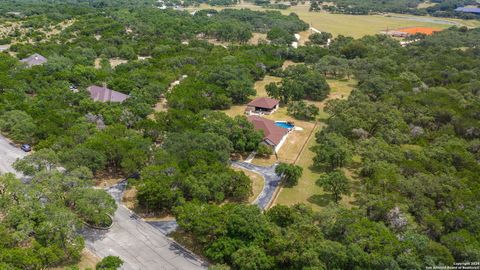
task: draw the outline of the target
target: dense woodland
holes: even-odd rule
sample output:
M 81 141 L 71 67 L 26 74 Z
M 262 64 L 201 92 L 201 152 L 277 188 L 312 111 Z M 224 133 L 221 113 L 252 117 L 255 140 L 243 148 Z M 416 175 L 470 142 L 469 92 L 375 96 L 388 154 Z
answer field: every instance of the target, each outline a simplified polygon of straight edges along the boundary
M 16 29 L 1 38 L 15 42 L 9 50 L 16 56 L 0 53 L 0 131 L 14 142 L 34 144 L 35 153 L 15 164 L 15 168 L 31 178 L 31 184 L 25 186 L 11 176 L 2 176 L 2 245 L 0 249 L 2 268 L 15 269 L 37 269 L 74 262 L 79 258 L 84 243 L 77 233 L 83 222 L 100 225 L 110 222 L 107 217 L 116 209 L 113 200 L 103 191 L 90 189 L 94 176 L 109 175 L 120 177 L 140 172 L 143 178 L 131 184 L 137 185 L 139 205 L 147 212 L 170 212 L 173 207 L 192 200 L 207 203 L 220 203 L 226 200 L 242 202 L 251 195 L 251 181 L 245 174 L 233 171 L 227 164 L 232 153 L 246 153 L 256 149 L 263 137 L 244 117 L 233 118 L 211 110 L 227 108 L 232 104 L 245 103 L 254 93 L 253 82 L 283 64 L 285 47 L 267 46 L 235 46 L 229 49 L 214 46 L 196 37 L 203 36 L 241 43 L 249 39 L 253 31 L 268 33 L 273 25 L 280 26 L 289 36 L 308 27 L 295 16 L 283 16 L 276 12 L 262 13 L 245 10 L 220 12 L 210 16 L 213 12 L 200 12 L 193 17 L 190 13 L 139 7 L 135 10 L 91 7 L 81 4 L 78 9 L 74 6 L 44 7 L 39 15 L 26 12 L 24 18 L 4 17 L 9 24 L 17 23 Z M 107 104 L 92 102 L 85 90 L 91 84 L 103 85 L 131 96 L 122 104 Z M 48 58 L 46 65 L 27 68 L 17 60 L 37 52 Z M 50 36 L 45 33 L 65 20 L 74 20 L 72 24 L 58 34 Z M 168 97 L 169 111 L 154 113 L 153 107 L 163 97 Z M 109 61 L 112 57 L 131 61 L 112 69 Z M 50 234 L 45 222 L 51 227 L 59 227 L 66 230 L 57 236 Z M 170 83 L 180 78 L 185 78 L 174 91 L 168 91 Z M 100 68 L 93 67 L 95 59 L 100 59 Z M 58 186 L 60 190 L 49 190 L 48 186 Z M 33 192 L 38 200 L 28 200 Z M 71 86 L 80 89 L 78 93 L 70 90 Z M 49 211 L 50 206 L 63 212 Z M 136 60 L 141 55 L 146 60 Z
M 255 207 L 223 206 L 204 206 L 190 203 L 176 208 L 177 218 L 183 229 L 192 234 L 203 247 L 206 256 L 216 262 L 231 265 L 236 269 L 419 269 L 426 266 L 450 265 L 455 261 L 474 261 L 480 258 L 478 201 L 479 195 L 478 185 L 480 152 L 479 91 L 478 39 L 480 31 L 453 28 L 405 48 L 400 47 L 397 42 L 383 36 L 367 37 L 356 41 L 340 37 L 331 45 L 329 55 L 311 65 L 329 77 L 344 78 L 351 72 L 359 81 L 358 87 L 346 101 L 334 100 L 329 102 L 326 111 L 331 115 L 327 121 L 328 127 L 317 134 L 315 165 L 325 175 L 316 183 L 332 194 L 332 203 L 318 214 L 301 205 L 292 208 L 277 206 L 262 214 Z M 355 206 L 351 209 L 336 204 L 341 197 L 354 192 Z M 344 176 L 345 170 L 358 174 L 356 182 Z M 200 211 L 202 218 L 193 218 Z
M 16 143 L 33 143 L 35 152 L 13 166 L 32 178 L 26 185 L 12 175 L 0 176 L 0 269 L 40 269 L 76 262 L 84 243 L 77 232 L 84 222 L 101 225 L 109 222 L 107 216 L 115 211 L 115 203 L 105 192 L 91 188 L 96 177 L 107 175 L 123 177 L 140 171 L 140 179 L 129 182 L 137 188 L 140 207 L 147 212 L 174 214 L 180 226 L 180 232 L 194 242 L 199 252 L 219 269 L 411 269 L 480 260 L 479 194 L 480 164 L 480 29 L 453 28 L 403 47 L 387 36 L 368 36 L 358 40 L 341 36 L 333 40 L 329 47 L 313 44 L 295 49 L 288 46 L 288 37 L 308 26 L 295 15 L 284 16 L 276 12 L 261 13 L 247 10 L 207 11 L 192 15 L 186 12 L 150 8 L 148 1 L 136 8 L 123 8 L 131 2 L 101 1 L 73 1 L 70 6 L 32 1 L 9 1 L 31 7 L 24 18 L 10 18 L 8 4 L 0 8 L 3 19 L 23 23 L 16 33 L 2 38 L 17 41 L 10 49 L 14 54 L 0 53 L 0 131 Z M 330 90 L 325 78 L 340 79 L 355 78 L 359 83 L 348 99 L 328 101 L 326 127 L 316 135 L 315 169 L 324 173 L 321 179 L 311 179 L 333 196 L 330 204 L 317 213 L 304 205 L 274 207 L 263 214 L 256 206 L 244 204 L 251 193 L 251 181 L 245 174 L 231 170 L 228 162 L 232 155 L 247 153 L 258 148 L 263 136 L 243 117 L 230 118 L 220 111 L 234 104 L 245 104 L 254 92 L 253 83 L 267 74 L 282 76 L 282 82 L 268 86 L 268 94 L 282 100 L 283 105 L 291 104 L 291 114 L 297 112 L 302 100 L 324 100 Z M 92 102 L 85 91 L 86 86 L 104 83 L 110 88 L 131 95 L 123 104 Z M 41 31 L 19 31 L 54 26 L 66 19 L 74 19 L 73 24 L 57 35 L 48 37 Z M 33 53 L 40 53 L 50 60 L 44 65 L 26 68 L 17 60 Z M 252 32 L 270 33 L 272 44 L 246 45 Z M 235 43 L 227 48 L 211 45 L 202 38 L 209 37 Z M 168 98 L 168 111 L 154 112 L 153 108 L 162 96 Z M 285 59 L 305 63 L 280 71 Z M 355 202 L 348 207 L 338 203 L 342 197 L 350 194 Z M 110 64 L 111 57 L 131 60 L 114 68 Z M 171 90 L 170 83 L 184 77 L 178 86 Z M 100 68 L 94 68 L 94 60 L 100 58 Z M 80 89 L 78 93 L 68 90 L 72 85 Z M 314 112 L 305 118 L 316 118 Z M 34 36 L 35 42 L 25 41 Z

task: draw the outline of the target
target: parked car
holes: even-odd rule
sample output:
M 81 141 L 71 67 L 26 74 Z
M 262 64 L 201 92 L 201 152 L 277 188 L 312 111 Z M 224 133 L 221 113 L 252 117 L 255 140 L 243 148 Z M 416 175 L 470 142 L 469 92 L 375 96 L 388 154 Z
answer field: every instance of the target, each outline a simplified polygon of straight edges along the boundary
M 28 144 L 23 144 L 21 147 L 21 149 L 25 152 L 30 152 L 31 150 L 31 146 Z
M 138 179 L 140 178 L 140 174 L 139 172 L 135 172 L 133 173 L 126 178 L 127 179 Z

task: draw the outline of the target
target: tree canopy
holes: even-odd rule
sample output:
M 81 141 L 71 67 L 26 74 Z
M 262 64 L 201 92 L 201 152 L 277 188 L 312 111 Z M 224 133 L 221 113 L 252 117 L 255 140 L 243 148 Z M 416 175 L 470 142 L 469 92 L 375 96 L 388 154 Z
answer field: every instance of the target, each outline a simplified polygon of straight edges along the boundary
M 480 30 L 454 27 L 428 37 L 422 36 L 404 48 L 391 37 L 379 35 L 357 39 L 341 36 L 332 39 L 328 46 L 309 44 L 295 48 L 289 46 L 293 34 L 309 27 L 294 14 L 230 9 L 194 13 L 152 7 L 153 1 L 61 1 L 11 0 L 0 6 L 0 20 L 16 26 L 0 38 L 2 43 L 11 42 L 10 50 L 0 54 L 0 132 L 16 143 L 31 143 L 34 151 L 24 159 L 17 161 L 13 166 L 31 180 L 26 184 L 9 174 L 0 176 L 0 269 L 45 269 L 77 262 L 84 244 L 78 232 L 83 223 L 106 226 L 116 206 L 112 198 L 102 190 L 93 189 L 94 180 L 104 175 L 120 178 L 133 174 L 139 177 L 129 183 L 136 188 L 139 207 L 143 212 L 175 214 L 182 237 L 194 243 L 198 251 L 221 269 L 227 265 L 233 269 L 422 269 L 435 266 L 451 266 L 454 261 L 479 261 L 479 247 L 480 109 L 479 50 Z M 267 85 L 268 96 L 280 99 L 294 117 L 312 120 L 318 112 L 308 108 L 306 100 L 323 102 L 331 91 L 327 79 L 353 79 L 358 82 L 348 99 L 326 101 L 325 111 L 328 115 L 315 137 L 312 169 L 324 175 L 318 182 L 339 203 L 323 206 L 319 213 L 304 205 L 276 206 L 263 213 L 257 206 L 244 204 L 252 192 L 252 182 L 243 172 L 232 171 L 229 158 L 258 150 L 266 154 L 262 141 L 263 137 L 244 116 L 231 118 L 221 111 L 234 104 L 243 105 L 255 94 L 254 83 L 268 74 L 282 77 L 281 82 Z M 102 85 L 129 96 L 123 103 L 93 101 L 86 89 L 93 84 Z M 302 174 L 302 167 L 279 163 L 276 173 L 283 175 L 285 186 L 296 186 Z M 47 63 L 29 68 L 18 60 L 38 52 L 48 59 Z M 267 34 L 271 44 L 246 45 L 253 32 Z M 394 8 L 403 1 L 384 1 L 378 6 Z M 208 39 L 230 42 L 229 46 L 214 46 Z M 346 207 L 341 197 L 348 194 L 354 203 Z M 282 69 L 285 60 L 295 61 L 297 65 Z M 351 8 L 357 8 L 369 1 L 353 1 Z M 19 16 L 6 13 L 18 8 L 23 10 Z M 109 258 L 105 264 L 118 265 L 120 261 Z M 323 43 L 326 37 L 315 37 Z

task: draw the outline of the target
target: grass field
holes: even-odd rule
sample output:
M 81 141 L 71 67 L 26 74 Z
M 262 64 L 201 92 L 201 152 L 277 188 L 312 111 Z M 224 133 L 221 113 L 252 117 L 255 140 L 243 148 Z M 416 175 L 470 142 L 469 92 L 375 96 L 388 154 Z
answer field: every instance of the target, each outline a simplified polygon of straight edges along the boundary
M 322 191 L 324 190 L 315 184 L 316 180 L 320 177 L 322 173 L 312 168 L 313 162 L 313 158 L 315 154 L 310 148 L 316 144 L 315 140 L 315 136 L 311 136 L 308 140 L 306 147 L 300 155 L 296 164 L 303 168 L 303 174 L 299 181 L 298 185 L 292 188 L 282 188 L 274 203 L 274 204 L 291 205 L 299 203 L 304 203 L 310 206 L 315 210 L 320 210 L 322 207 L 327 205 L 331 200 L 330 196 Z M 356 82 L 352 80 L 347 81 L 329 80 L 327 81 L 332 89 L 328 99 L 343 99 L 348 97 Z M 327 116 L 323 111 L 325 101 L 316 103 L 318 107 L 320 107 L 322 112 L 319 118 L 326 118 Z M 344 196 L 341 203 L 344 205 L 348 206 L 352 199 L 351 197 Z M 315 129 L 314 133 L 324 127 L 324 123 L 319 123 Z M 351 174 L 346 171 L 347 176 Z
M 417 8 L 422 9 L 420 8 L 425 8 L 432 7 L 436 5 L 437 5 L 437 3 L 433 3 L 429 1 L 425 1 L 427 2 L 423 2 L 419 4 L 418 4 Z
M 351 36 L 356 38 L 379 33 L 379 31 L 387 29 L 393 29 L 405 27 L 428 27 L 445 29 L 452 25 L 446 22 L 451 22 L 472 27 L 480 27 L 480 21 L 476 20 L 444 19 L 423 16 L 403 15 L 398 14 L 380 15 L 355 15 L 333 14 L 322 12 L 309 12 L 309 5 L 297 5 L 285 10 L 279 11 L 287 15 L 293 12 L 297 14 L 300 18 L 318 30 L 332 33 L 335 36 L 340 35 Z M 248 8 L 254 10 L 267 10 L 261 7 L 249 3 L 243 3 L 231 8 Z M 213 7 L 203 4 L 198 7 L 188 9 L 190 10 L 196 10 L 209 8 L 212 9 L 222 9 L 225 7 Z
M 314 153 L 309 149 L 315 145 L 315 138 L 313 135 L 308 142 L 306 146 L 305 150 L 300 157 L 297 164 L 303 168 L 303 175 L 299 181 L 298 185 L 292 188 L 282 188 L 279 195 L 275 201 L 273 205 L 279 204 L 286 205 L 290 206 L 299 203 L 305 203 L 309 205 L 316 210 L 320 209 L 320 205 L 310 202 L 309 199 L 317 194 L 324 194 L 323 190 L 314 183 L 319 178 L 321 174 L 315 171 L 310 168 L 313 162 Z M 314 132 L 316 132 L 323 126 L 319 125 Z

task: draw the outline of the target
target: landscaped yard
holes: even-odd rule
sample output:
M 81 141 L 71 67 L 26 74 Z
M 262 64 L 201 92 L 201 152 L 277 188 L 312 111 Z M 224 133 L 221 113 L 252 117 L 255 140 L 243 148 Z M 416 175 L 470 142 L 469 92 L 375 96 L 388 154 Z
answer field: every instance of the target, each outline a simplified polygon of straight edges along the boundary
M 295 159 L 312 130 L 314 126 L 314 122 L 303 121 L 297 120 L 287 114 L 287 109 L 285 106 L 280 108 L 274 113 L 270 115 L 266 115 L 263 117 L 276 121 L 290 121 L 295 123 L 295 126 L 302 128 L 302 131 L 294 131 L 289 134 L 285 142 L 278 152 L 278 157 L 280 161 L 290 163 L 294 162 Z M 272 82 L 280 82 L 282 78 L 267 75 L 264 79 L 255 83 L 254 87 L 257 92 L 256 96 L 251 98 L 268 96 L 265 90 L 266 85 Z M 246 105 L 236 105 L 223 112 L 232 117 L 239 115 L 243 115 Z M 278 161 L 273 154 L 270 158 L 255 158 L 252 163 L 259 165 L 269 166 Z
M 274 114 L 262 116 L 275 121 L 286 121 L 293 122 L 296 127 L 302 128 L 302 130 L 290 132 L 285 142 L 279 150 L 277 156 L 273 155 L 268 158 L 255 158 L 251 163 L 264 166 L 269 166 L 277 162 L 293 163 L 299 154 L 303 146 L 310 135 L 315 125 L 314 121 L 303 121 L 295 119 L 287 114 L 287 110 L 286 105 L 278 109 Z M 346 98 L 356 83 L 354 80 L 327 80 L 331 88 L 331 92 L 328 99 Z M 277 82 L 281 81 L 281 78 L 272 76 L 265 76 L 264 79 L 255 83 L 255 88 L 257 92 L 256 96 L 251 98 L 268 96 L 265 90 L 265 86 L 272 82 Z M 243 115 L 246 107 L 245 105 L 236 105 L 223 112 L 232 117 L 239 115 Z M 319 102 L 307 101 L 305 102 L 313 104 L 319 107 L 321 112 L 319 117 L 324 119 L 328 116 L 322 111 L 326 101 Z M 289 65 L 296 64 L 289 61 Z
M 269 158 L 256 158 L 251 162 L 258 165 L 269 166 L 273 164 L 278 161 L 288 163 L 293 163 L 300 152 L 303 146 L 315 125 L 313 121 L 312 122 L 306 121 L 302 121 L 298 120 L 287 114 L 287 109 L 285 106 L 278 109 L 274 114 L 262 116 L 268 119 L 276 121 L 284 121 L 293 122 L 296 127 L 302 128 L 302 130 L 295 130 L 289 133 L 286 140 L 277 153 L 279 159 L 277 160 L 274 154 Z
M 287 108 L 284 106 L 278 109 L 274 114 L 262 116 L 275 121 L 290 121 L 294 123 L 296 127 L 302 128 L 301 132 L 296 130 L 289 133 L 285 142 L 277 153 L 278 159 L 274 154 L 268 158 L 261 158 L 257 157 L 252 160 L 253 164 L 265 166 L 269 166 L 277 162 L 294 163 L 301 166 L 304 170 L 298 185 L 292 188 L 282 188 L 282 189 L 274 204 L 279 204 L 292 205 L 298 203 L 305 203 L 317 210 L 331 201 L 329 195 L 324 193 L 322 189 L 314 183 L 320 177 L 321 173 L 312 169 L 314 153 L 310 149 L 315 143 L 315 133 L 325 124 L 319 123 L 315 126 L 314 121 L 302 121 L 295 119 L 287 114 Z M 323 111 L 326 101 L 330 99 L 346 99 L 356 84 L 355 80 L 326 80 L 331 88 L 331 92 L 327 100 L 321 102 L 305 101 L 308 103 L 314 104 L 321 109 L 319 119 L 324 119 L 329 116 Z M 279 82 L 282 78 L 270 76 L 266 76 L 263 80 L 255 83 L 255 88 L 258 94 L 254 97 L 261 97 L 268 96 L 265 90 L 265 86 L 271 82 Z M 257 174 L 244 171 L 253 181 L 253 193 L 256 194 L 256 189 L 259 193 L 263 187 L 263 179 Z M 243 115 L 246 105 L 236 105 L 223 112 L 232 117 L 239 115 Z M 352 198 L 350 197 L 344 197 L 342 203 L 347 205 Z M 257 196 L 255 195 L 249 199 L 250 202 Z M 291 65 L 296 63 L 289 62 L 284 65 Z M 345 173 L 349 175 L 350 171 Z M 261 187 L 258 183 L 262 183 Z
M 299 181 L 298 185 L 292 188 L 282 188 L 277 198 L 274 203 L 274 205 L 278 204 L 287 205 L 293 205 L 297 203 L 305 203 L 311 206 L 316 210 L 320 209 L 320 205 L 310 202 L 310 199 L 314 196 L 318 194 L 324 194 L 323 190 L 314 183 L 319 178 L 321 174 L 315 171 L 310 168 L 313 162 L 314 153 L 310 149 L 315 143 L 315 138 L 313 135 L 308 142 L 306 146 L 305 151 L 301 154 L 297 164 L 303 168 L 303 175 Z M 319 125 L 314 132 L 318 131 L 321 125 Z
M 327 205 L 331 200 L 329 194 L 324 193 L 322 188 L 318 187 L 315 183 L 322 173 L 312 168 L 315 153 L 310 150 L 311 147 L 315 145 L 315 137 L 314 134 L 308 139 L 307 145 L 299 157 L 296 164 L 303 168 L 303 174 L 299 181 L 298 185 L 292 188 L 282 188 L 274 203 L 274 204 L 291 205 L 299 203 L 304 203 L 310 206 L 315 210 L 319 210 L 323 206 Z M 327 80 L 331 88 L 331 92 L 328 99 L 347 98 L 356 83 L 352 80 L 347 81 Z M 343 196 L 341 203 L 348 206 L 352 199 L 352 197 Z M 320 122 L 315 129 L 314 133 L 323 128 L 324 124 Z M 317 102 L 316 104 L 323 110 L 324 102 Z M 326 118 L 327 116 L 324 112 L 320 114 L 320 118 Z M 298 153 L 291 152 L 292 157 Z M 351 175 L 351 172 L 346 172 L 347 175 Z M 281 153 L 283 147 L 280 150 Z

